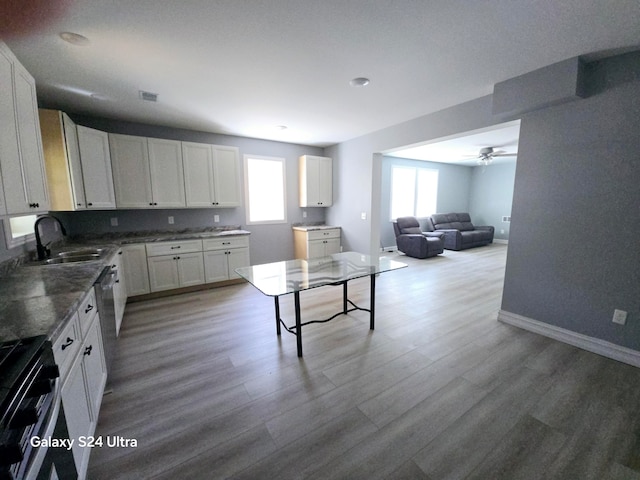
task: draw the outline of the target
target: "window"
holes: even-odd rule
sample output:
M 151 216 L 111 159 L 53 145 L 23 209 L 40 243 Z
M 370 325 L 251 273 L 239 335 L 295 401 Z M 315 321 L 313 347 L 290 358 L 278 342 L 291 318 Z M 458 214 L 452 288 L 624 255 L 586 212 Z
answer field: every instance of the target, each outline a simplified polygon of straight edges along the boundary
M 405 216 L 426 217 L 436 212 L 437 195 L 438 187 L 438 170 L 394 165 L 391 173 L 391 219 L 394 220 L 399 217 Z
M 34 228 L 34 224 L 37 218 L 37 215 L 28 215 L 26 216 L 5 218 L 5 233 L 7 248 L 13 248 L 35 239 Z
M 285 160 L 281 158 L 275 158 L 252 155 L 245 155 L 245 182 L 247 217 L 247 224 L 264 223 L 286 223 L 285 168 Z

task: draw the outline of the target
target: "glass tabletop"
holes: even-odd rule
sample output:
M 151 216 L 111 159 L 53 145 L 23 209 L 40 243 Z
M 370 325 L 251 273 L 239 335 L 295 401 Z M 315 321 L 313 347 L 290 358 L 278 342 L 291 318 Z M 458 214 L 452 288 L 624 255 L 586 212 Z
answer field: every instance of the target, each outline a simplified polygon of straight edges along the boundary
M 305 260 L 297 259 L 239 268 L 235 270 L 237 274 L 244 278 L 264 294 L 270 296 L 278 296 L 327 285 L 370 275 L 407 267 L 406 264 L 384 257 L 373 257 L 355 252 L 344 252 L 324 257 Z

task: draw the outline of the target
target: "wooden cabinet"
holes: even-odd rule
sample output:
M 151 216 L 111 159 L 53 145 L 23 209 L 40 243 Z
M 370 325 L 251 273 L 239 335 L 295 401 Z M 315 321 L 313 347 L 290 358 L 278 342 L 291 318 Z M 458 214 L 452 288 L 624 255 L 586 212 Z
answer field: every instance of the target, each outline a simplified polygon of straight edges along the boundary
M 124 274 L 127 296 L 133 296 L 150 293 L 149 274 L 148 269 L 146 248 L 144 244 L 134 244 L 122 246 L 124 270 Z
M 294 227 L 294 251 L 296 259 L 304 259 L 315 258 L 329 255 L 340 252 L 340 247 L 341 231 L 340 227 L 335 227 L 316 229 L 307 229 L 303 227 Z
M 166 290 L 202 284 L 205 280 L 204 271 L 204 266 L 201 240 L 190 240 L 179 242 L 163 242 L 151 243 L 146 245 L 150 287 L 151 292 Z
M 240 170 L 238 149 L 234 147 L 228 147 L 189 142 L 182 142 L 182 147 L 186 196 L 186 207 L 235 207 L 240 205 Z
M 50 209 L 56 211 L 70 211 L 86 209 L 86 203 L 76 124 L 63 112 L 55 110 L 39 109 L 39 118 L 50 199 Z
M 108 134 L 105 132 L 78 125 L 77 130 L 83 181 L 85 189 L 87 209 L 112 209 L 116 207 L 113 179 L 110 157 Z
M 300 207 L 326 207 L 332 205 L 332 159 L 328 157 L 305 155 L 299 158 L 299 203 Z
M 0 169 L 2 173 L 5 211 L 9 214 L 36 213 L 49 211 L 49 201 L 40 130 L 38 121 L 35 82 L 31 76 L 18 61 L 5 44 L 0 42 L 0 117 Z
M 185 192 L 183 170 L 181 142 L 177 141 L 134 136 L 115 134 L 109 134 L 109 139 L 116 197 L 116 203 L 119 208 L 176 208 L 185 207 Z
M 107 376 L 102 339 L 99 314 L 95 306 L 95 295 L 92 289 L 83 300 L 80 307 L 53 344 L 54 357 L 60 369 L 61 389 L 62 402 L 66 413 L 67 426 L 70 438 L 75 440 L 72 448 L 72 452 L 79 478 L 84 478 L 87 470 L 91 448 L 79 441 L 80 437 L 88 437 L 94 435 Z
M 236 268 L 242 267 L 250 265 L 249 243 L 249 236 L 233 236 L 225 237 L 223 236 L 212 239 L 207 239 L 203 240 L 205 275 L 205 282 L 210 283 L 240 278 L 235 272 Z

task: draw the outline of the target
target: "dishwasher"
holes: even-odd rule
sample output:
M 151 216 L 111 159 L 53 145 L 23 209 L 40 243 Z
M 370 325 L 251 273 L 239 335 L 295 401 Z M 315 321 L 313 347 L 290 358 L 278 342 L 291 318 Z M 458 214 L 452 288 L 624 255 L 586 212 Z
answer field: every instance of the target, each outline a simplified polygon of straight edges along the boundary
M 115 355 L 116 341 L 116 321 L 114 291 L 114 285 L 118 280 L 118 270 L 110 265 L 104 268 L 94 284 L 102 335 L 107 373 L 107 385 L 109 383 L 111 368 L 111 364 Z

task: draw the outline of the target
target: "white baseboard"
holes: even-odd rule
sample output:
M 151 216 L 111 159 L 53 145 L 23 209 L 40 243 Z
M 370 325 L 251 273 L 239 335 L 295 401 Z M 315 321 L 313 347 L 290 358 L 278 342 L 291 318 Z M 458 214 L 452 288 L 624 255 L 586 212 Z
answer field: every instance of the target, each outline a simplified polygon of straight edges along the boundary
M 508 244 L 508 239 L 496 239 L 494 238 L 493 242 L 495 243 L 502 244 Z
M 581 334 L 503 310 L 500 310 L 498 316 L 499 321 L 542 335 L 615 360 L 640 368 L 640 352 L 599 339 Z
M 395 252 L 399 250 L 395 244 L 394 246 L 382 247 L 380 251 L 383 252 Z

